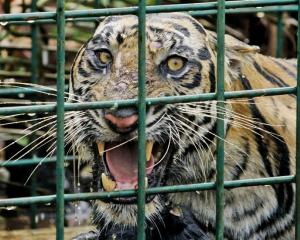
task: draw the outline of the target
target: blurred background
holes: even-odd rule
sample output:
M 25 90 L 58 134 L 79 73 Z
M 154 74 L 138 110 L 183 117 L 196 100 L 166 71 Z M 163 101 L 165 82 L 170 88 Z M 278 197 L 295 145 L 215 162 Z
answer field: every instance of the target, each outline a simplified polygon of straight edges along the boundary
M 55 94 L 56 76 L 56 27 L 54 23 L 41 24 L 29 19 L 25 22 L 0 22 L 0 107 L 22 106 L 55 102 Z M 27 196 L 55 194 L 55 125 L 51 114 L 19 114 L 7 116 L 0 116 L 0 169 L 0 198 L 11 198 Z M 258 11 L 254 13 L 230 14 L 226 15 L 226 32 L 248 44 L 260 46 L 262 53 L 268 55 L 276 57 L 292 58 L 296 57 L 296 50 L 297 12 L 265 13 Z M 37 206 L 0 208 L 0 230 L 7 230 L 53 227 L 55 226 L 55 206 L 51 204 Z M 68 20 L 65 27 L 66 37 L 66 65 L 65 78 L 67 87 L 69 76 L 70 68 L 77 52 L 82 44 L 90 38 L 95 28 L 101 19 L 92 18 L 79 21 Z M 77 157 L 73 155 L 70 146 L 66 146 L 66 155 L 65 168 L 66 174 L 65 189 L 66 193 L 91 191 L 89 184 L 91 176 L 89 166 L 79 165 Z M 0 0 L 0 14 L 9 13 L 25 13 L 33 11 L 56 11 L 56 0 Z M 83 0 L 73 1 L 65 0 L 65 10 L 85 10 L 97 8 L 107 8 L 137 6 L 137 0 Z M 65 225 L 69 227 L 87 225 L 89 221 L 90 206 L 88 202 L 76 202 L 66 204 Z M 208 29 L 215 30 L 216 22 L 216 15 L 207 15 L 199 17 L 199 21 Z M 208 1 L 164 0 L 150 0 L 147 5 L 164 4 L 195 3 Z M 22 165 L 18 165 L 21 161 Z

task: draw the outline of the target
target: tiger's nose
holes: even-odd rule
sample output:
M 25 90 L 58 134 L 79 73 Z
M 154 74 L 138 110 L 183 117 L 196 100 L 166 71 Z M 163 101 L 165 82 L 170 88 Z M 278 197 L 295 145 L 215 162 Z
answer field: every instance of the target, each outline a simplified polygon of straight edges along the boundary
M 124 109 L 110 110 L 105 110 L 104 117 L 110 127 L 113 130 L 120 133 L 127 133 L 132 131 L 136 129 L 137 125 L 138 118 L 137 109 L 135 108 L 122 108 Z

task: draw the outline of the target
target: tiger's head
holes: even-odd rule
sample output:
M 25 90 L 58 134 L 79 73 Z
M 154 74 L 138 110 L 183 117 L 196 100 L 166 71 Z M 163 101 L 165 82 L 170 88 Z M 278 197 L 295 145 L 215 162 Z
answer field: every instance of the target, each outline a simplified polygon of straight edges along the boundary
M 146 136 L 147 140 L 146 151 L 146 185 L 150 187 L 205 181 L 215 171 L 215 163 L 212 156 L 213 149 L 214 135 L 216 128 L 216 102 L 210 102 L 162 105 L 148 107 L 146 111 Z M 205 30 L 200 23 L 187 14 L 179 13 L 147 14 L 146 25 L 146 88 L 147 98 L 156 97 L 194 94 L 215 92 L 216 83 L 215 74 L 216 59 L 215 38 L 213 34 Z M 82 102 L 91 101 L 102 101 L 137 98 L 138 92 L 138 18 L 133 15 L 108 17 L 100 23 L 93 36 L 80 50 L 72 67 L 70 92 L 72 97 Z M 137 130 L 138 112 L 136 107 L 92 110 L 81 112 L 73 119 L 72 130 L 76 135 L 75 144 L 79 152 L 79 156 L 94 163 L 94 173 L 95 191 L 111 191 L 137 188 Z M 136 223 L 136 197 L 130 198 L 120 198 L 108 201 L 95 201 L 95 223 L 102 221 L 133 227 Z M 156 195 L 146 197 L 146 217 L 150 220 L 160 213 L 169 197 Z M 176 199 L 178 195 L 174 194 L 171 198 Z M 187 205 L 191 199 L 185 199 Z

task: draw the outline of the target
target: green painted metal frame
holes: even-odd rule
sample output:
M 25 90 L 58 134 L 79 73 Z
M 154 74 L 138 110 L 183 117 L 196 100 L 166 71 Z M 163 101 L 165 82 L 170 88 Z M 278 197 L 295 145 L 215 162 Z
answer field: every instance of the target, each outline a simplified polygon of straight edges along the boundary
M 65 45 L 65 19 L 64 0 L 57 0 L 57 9 L 56 13 L 57 21 L 57 105 L 56 109 L 57 119 L 57 135 L 56 154 L 57 158 L 56 163 L 56 239 L 64 239 L 64 154 L 64 103 L 65 99 L 64 95 L 65 83 L 65 53 L 64 49 Z
M 296 209 L 295 218 L 296 230 L 295 236 L 296 234 L 296 239 L 300 239 L 300 120 L 300 69 L 300 19 L 300 10 L 298 10 L 298 31 L 297 52 L 297 98 L 296 127 L 296 201 L 295 203 Z M 298 0 L 298 4 L 300 7 L 300 0 Z
M 38 37 L 39 32 L 39 28 L 37 24 L 32 24 L 31 27 L 31 67 L 31 83 L 36 84 L 38 83 L 39 75 L 39 35 Z M 31 228 L 34 229 L 37 227 L 36 220 L 37 212 L 37 208 L 36 204 L 32 204 L 31 206 L 30 204 L 30 214 Z M 30 196 L 36 196 L 37 194 L 36 190 L 37 186 L 36 178 L 36 174 L 33 174 L 33 175 L 30 180 Z M 37 0 L 32 0 L 31 7 L 31 11 L 36 13 L 37 9 Z M 35 159 L 36 157 L 36 152 L 32 150 L 32 158 Z M 36 138 L 36 134 L 30 137 L 32 141 Z M 37 98 L 34 96 L 32 97 L 33 101 Z M 31 117 L 35 119 L 35 116 Z
M 278 12 L 277 15 L 277 28 L 276 45 L 276 57 L 278 58 L 282 57 L 283 52 L 284 40 L 284 27 L 283 18 L 283 14 L 282 12 Z
M 224 189 L 262 185 L 271 185 L 292 182 L 296 182 L 296 206 L 300 205 L 300 90 L 300 43 L 299 39 L 297 48 L 298 56 L 298 64 L 297 87 L 289 87 L 230 92 L 224 92 L 224 48 L 225 14 L 231 14 L 255 12 L 278 12 L 278 38 L 282 37 L 282 11 L 298 11 L 298 24 L 300 24 L 300 0 L 262 0 L 232 1 L 218 0 L 218 2 L 156 6 L 145 6 L 145 0 L 140 0 L 138 7 L 107 9 L 96 9 L 92 11 L 64 11 L 64 0 L 57 0 L 57 12 L 10 14 L 0 14 L 0 22 L 9 21 L 9 24 L 32 24 L 32 37 L 33 41 L 37 39 L 37 24 L 57 23 L 57 104 L 52 104 L 22 107 L 0 107 L 0 115 L 51 112 L 57 112 L 57 157 L 44 159 L 44 163 L 56 161 L 56 172 L 57 188 L 56 195 L 4 199 L 0 199 L 0 207 L 11 206 L 18 206 L 32 204 L 41 204 L 56 202 L 57 213 L 56 214 L 56 239 L 64 239 L 63 233 L 64 229 L 64 201 L 100 199 L 108 199 L 116 197 L 123 197 L 138 196 L 138 240 L 145 240 L 145 196 L 149 194 L 196 191 L 216 190 L 216 224 L 217 228 L 216 239 L 223 239 L 224 223 Z M 224 100 L 234 98 L 278 95 L 297 94 L 297 128 L 296 175 L 232 181 L 224 181 L 224 144 L 222 140 L 217 140 L 217 178 L 215 182 L 160 187 L 145 189 L 145 110 L 147 105 L 168 104 L 183 102 L 218 100 L 219 107 L 223 107 Z M 139 18 L 139 63 L 138 67 L 139 81 L 139 90 L 138 99 L 85 103 L 64 103 L 64 92 L 65 88 L 64 77 L 65 68 L 64 41 L 65 36 L 64 27 L 66 21 L 94 21 L 96 17 L 114 14 L 137 14 Z M 138 171 L 138 191 L 133 190 L 94 193 L 64 194 L 63 184 L 64 180 L 64 112 L 80 110 L 128 106 L 138 105 L 139 113 L 139 121 L 138 136 L 139 142 Z M 217 93 L 155 98 L 146 98 L 145 87 L 145 13 L 170 12 L 172 11 L 187 11 L 194 16 L 200 16 L 210 14 L 217 14 L 218 53 L 217 58 Z M 22 93 L 35 93 L 39 91 L 52 91 L 39 88 L 26 88 L 20 89 L 11 88 L 7 89 L 0 89 L 0 96 L 7 96 Z M 33 159 L 26 159 L 20 162 L 12 161 L 6 164 L 7 167 L 37 164 L 42 159 L 37 158 Z M 224 114 L 218 114 L 217 133 L 220 139 L 224 137 Z M 295 216 L 296 224 L 296 239 L 300 239 L 300 209 L 297 206 Z M 32 65 L 32 81 L 36 82 L 38 78 L 35 65 L 39 64 L 33 58 Z M 282 42 L 278 39 L 277 43 L 277 56 L 282 55 Z M 31 52 L 35 54 L 37 49 L 33 47 Z M 95 0 L 95 6 L 99 6 L 99 1 Z M 300 36 L 300 28 L 298 28 L 298 36 Z M 73 160 L 72 156 L 66 159 Z
M 137 239 L 141 239 L 141 240 L 146 238 L 145 233 L 145 199 L 146 195 L 145 188 L 145 179 L 146 175 L 145 173 L 146 163 L 145 161 L 146 157 L 145 152 L 146 140 L 145 133 L 146 127 L 145 123 L 146 119 L 146 100 L 145 102 L 146 94 L 145 86 L 146 78 L 146 68 L 145 64 L 146 60 L 145 39 L 146 15 L 146 4 L 145 0 L 139 0 L 138 23 L 138 73 L 138 112 L 139 116 L 138 121 L 138 184 L 137 197 L 138 195 L 137 204 L 138 208 L 137 221 Z
M 225 135 L 224 116 L 223 111 L 217 113 L 217 130 L 216 132 L 218 137 L 217 140 L 217 154 L 216 159 L 217 163 L 216 168 L 217 172 L 216 179 L 216 239 L 219 240 L 223 239 L 224 225 L 224 142 L 223 140 Z M 224 86 L 224 75 L 225 45 L 224 46 L 225 38 L 225 0 L 218 0 L 217 25 L 217 89 L 216 93 L 217 95 L 217 108 L 224 109 L 225 105 Z

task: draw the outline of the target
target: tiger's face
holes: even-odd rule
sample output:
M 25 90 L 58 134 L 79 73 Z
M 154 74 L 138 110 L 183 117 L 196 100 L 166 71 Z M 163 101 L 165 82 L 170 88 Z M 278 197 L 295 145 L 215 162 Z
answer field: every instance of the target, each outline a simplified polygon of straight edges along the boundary
M 194 19 L 186 14 L 175 13 L 173 14 L 152 14 L 147 16 L 146 25 L 146 91 L 147 97 L 157 97 L 215 92 L 215 55 L 208 42 L 208 34 L 202 26 Z M 209 163 L 211 156 L 211 150 L 206 152 L 211 136 L 211 132 L 215 131 L 216 118 L 207 117 L 207 111 L 211 115 L 215 115 L 216 104 L 203 102 L 202 104 L 180 104 L 151 106 L 147 108 L 146 121 L 146 186 L 153 187 L 172 184 L 185 183 L 191 183 L 201 179 L 205 180 L 208 163 L 212 170 L 214 163 Z M 71 81 L 71 93 L 80 101 L 101 101 L 138 98 L 138 20 L 135 15 L 107 17 L 99 26 L 93 36 L 79 52 L 72 68 Z M 73 130 L 77 137 L 75 142 L 80 156 L 94 163 L 94 172 L 95 191 L 111 191 L 137 188 L 137 132 L 138 112 L 136 107 L 92 110 L 81 112 L 74 119 Z M 136 225 L 136 197 L 130 198 L 120 198 L 108 201 L 95 201 L 95 208 L 96 214 L 94 219 L 95 223 L 102 221 L 131 226 Z M 160 196 L 151 195 L 146 198 L 146 216 L 149 220 L 159 213 L 165 204 L 165 199 Z M 207 164 L 199 161 L 200 155 L 206 154 Z M 202 110 L 203 114 L 195 114 L 198 110 Z

